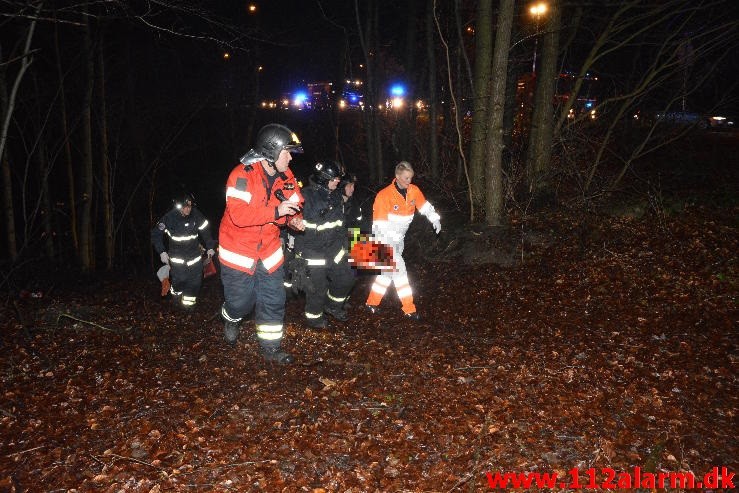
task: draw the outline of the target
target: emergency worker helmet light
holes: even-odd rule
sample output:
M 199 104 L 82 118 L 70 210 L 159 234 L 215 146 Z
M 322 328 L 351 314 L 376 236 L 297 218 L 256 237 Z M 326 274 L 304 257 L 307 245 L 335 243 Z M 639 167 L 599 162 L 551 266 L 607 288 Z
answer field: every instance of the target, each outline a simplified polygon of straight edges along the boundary
M 178 210 L 182 210 L 183 207 L 188 206 L 193 206 L 195 202 L 194 197 L 191 193 L 187 192 L 182 192 L 176 196 L 173 200 L 174 207 Z

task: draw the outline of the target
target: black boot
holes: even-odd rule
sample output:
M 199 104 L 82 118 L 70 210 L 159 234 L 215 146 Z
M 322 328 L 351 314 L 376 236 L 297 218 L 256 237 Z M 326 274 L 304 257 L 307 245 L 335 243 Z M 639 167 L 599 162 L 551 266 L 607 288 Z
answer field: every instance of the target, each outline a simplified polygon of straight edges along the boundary
M 325 308 L 324 312 L 332 317 L 337 320 L 343 322 L 348 320 L 349 318 L 347 311 L 342 307 L 329 307 L 331 306 Z
M 294 363 L 294 358 L 291 354 L 281 350 L 279 346 L 275 347 L 262 347 L 262 356 L 266 362 L 272 362 L 276 363 L 280 365 L 286 365 Z
M 224 336 L 225 340 L 229 345 L 234 346 L 238 338 L 240 331 L 240 322 L 235 322 L 224 319 Z
M 324 329 L 327 327 L 327 323 L 324 317 L 322 316 L 319 318 L 306 318 L 306 324 L 310 327 L 316 329 Z

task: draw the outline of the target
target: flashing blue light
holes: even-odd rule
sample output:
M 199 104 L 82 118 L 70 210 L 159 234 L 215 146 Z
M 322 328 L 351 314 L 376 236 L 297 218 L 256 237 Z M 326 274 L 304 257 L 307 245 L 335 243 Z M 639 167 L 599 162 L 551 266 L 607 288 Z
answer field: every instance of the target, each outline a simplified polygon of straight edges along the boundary
M 305 104 L 308 98 L 307 93 L 303 92 L 298 92 L 294 94 L 294 103 L 296 106 Z
M 585 107 L 587 108 L 591 108 L 593 106 L 593 102 L 592 101 L 588 101 L 587 103 L 586 101 Z
M 355 94 L 351 94 L 349 97 L 350 102 L 354 103 L 358 102 L 359 97 Z
M 396 97 L 400 97 L 404 96 L 405 92 L 405 88 L 403 85 L 399 84 L 395 84 L 390 88 L 390 92 L 392 96 Z

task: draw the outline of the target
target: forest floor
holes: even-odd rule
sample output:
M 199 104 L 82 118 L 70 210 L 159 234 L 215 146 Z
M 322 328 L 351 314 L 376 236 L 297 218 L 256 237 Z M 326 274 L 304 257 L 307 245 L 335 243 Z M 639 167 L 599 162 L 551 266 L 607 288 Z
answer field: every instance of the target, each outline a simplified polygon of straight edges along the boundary
M 0 491 L 157 492 L 161 491 L 456 492 L 492 491 L 496 472 L 558 473 L 551 490 L 574 491 L 613 484 L 624 491 L 652 491 L 660 485 L 625 483 L 637 466 L 643 474 L 680 471 L 693 472 L 700 482 L 718 466 L 705 488 L 718 492 L 739 466 L 737 415 L 739 411 L 737 297 L 738 208 L 735 200 L 696 201 L 691 187 L 678 207 L 649 207 L 642 213 L 600 214 L 587 220 L 566 208 L 526 218 L 525 233 L 503 242 L 494 234 L 466 227 L 465 245 L 452 248 L 469 256 L 444 255 L 452 239 L 421 254 L 422 234 L 410 237 L 408 265 L 422 322 L 404 321 L 396 296 L 387 296 L 380 316 L 361 310 L 373 277 L 359 272 L 348 323 L 331 322 L 327 330 L 311 330 L 302 323 L 302 299 L 287 302 L 285 347 L 297 357 L 294 365 L 282 367 L 262 362 L 251 323 L 246 323 L 236 347 L 225 346 L 218 314 L 223 294 L 218 277 L 206 279 L 196 310 L 186 314 L 159 296 L 156 278 L 131 276 L 82 282 L 69 278 L 38 298 L 18 297 L 4 309 L 0 367 Z M 505 249 L 508 262 L 477 261 L 471 253 Z

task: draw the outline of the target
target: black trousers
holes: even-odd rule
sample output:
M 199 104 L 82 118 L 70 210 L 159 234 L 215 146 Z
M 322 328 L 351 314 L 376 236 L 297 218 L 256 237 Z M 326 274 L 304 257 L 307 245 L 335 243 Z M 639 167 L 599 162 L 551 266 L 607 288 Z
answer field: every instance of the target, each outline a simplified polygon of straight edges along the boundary
M 187 304 L 194 304 L 201 288 L 203 276 L 203 264 L 201 260 L 189 265 L 182 263 L 178 263 L 170 262 L 170 270 L 171 290 L 173 294 L 182 295 L 183 300 L 190 299 L 192 302 Z
M 353 270 L 348 262 L 349 256 L 345 249 L 328 254 L 325 252 L 303 251 L 303 256 L 308 262 L 309 275 L 314 289 L 306 293 L 305 316 L 310 319 L 321 319 L 325 308 L 330 307 L 336 309 L 343 307 L 353 287 L 355 279 Z

